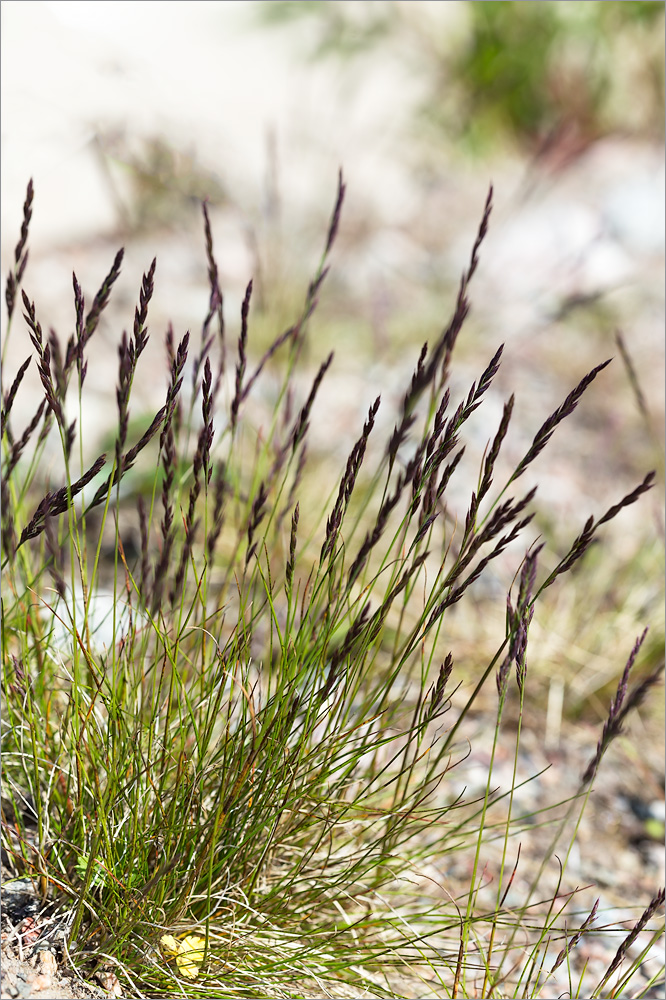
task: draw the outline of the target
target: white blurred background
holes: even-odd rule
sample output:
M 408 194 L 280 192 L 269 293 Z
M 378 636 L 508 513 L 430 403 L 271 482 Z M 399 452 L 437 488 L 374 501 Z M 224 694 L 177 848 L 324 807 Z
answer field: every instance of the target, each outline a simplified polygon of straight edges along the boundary
M 117 210 L 95 148 L 96 141 L 112 136 L 161 138 L 211 172 L 240 200 L 251 206 L 262 198 L 271 147 L 279 149 L 281 194 L 288 199 L 297 199 L 302 209 L 333 194 L 338 165 L 342 165 L 357 193 L 399 213 L 409 195 L 404 176 L 405 158 L 399 155 L 400 138 L 419 88 L 395 59 L 380 59 L 363 81 L 349 81 L 331 65 L 316 65 L 305 59 L 308 25 L 277 31 L 260 27 L 257 4 L 240 0 L 153 3 L 130 0 L 50 0 L 46 3 L 10 0 L 2 5 L 3 51 L 3 250 L 10 246 L 21 215 L 20 199 L 28 177 L 34 176 L 40 207 L 34 222 L 36 240 L 94 237 L 117 224 Z M 448 7 L 447 16 L 455 21 L 457 4 L 435 5 Z

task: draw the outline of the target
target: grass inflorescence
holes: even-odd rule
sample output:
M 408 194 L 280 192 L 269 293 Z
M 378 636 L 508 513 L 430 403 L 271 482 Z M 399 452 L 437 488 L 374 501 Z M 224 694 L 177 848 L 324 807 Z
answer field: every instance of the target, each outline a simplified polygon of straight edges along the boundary
M 64 345 L 53 329 L 45 338 L 37 306 L 23 289 L 34 192 L 29 184 L 21 233 L 7 285 L 7 344 L 21 300 L 44 394 L 24 431 L 14 430 L 12 408 L 31 359 L 21 365 L 2 397 L 3 850 L 11 874 L 31 877 L 54 916 L 58 945 L 85 976 L 112 968 L 127 996 L 293 997 L 320 996 L 549 997 L 565 969 L 571 996 L 617 997 L 641 968 L 641 957 L 624 960 L 639 933 L 651 941 L 663 892 L 655 894 L 598 981 L 572 971 L 576 948 L 601 915 L 597 910 L 567 917 L 566 858 L 555 891 L 543 903 L 540 879 L 559 848 L 567 858 L 603 756 L 629 713 L 661 678 L 659 669 L 630 682 L 644 635 L 632 647 L 599 741 L 569 800 L 530 819 L 553 826 L 552 847 L 521 900 L 509 895 L 518 869 L 511 834 L 529 819 L 512 810 L 519 777 L 499 793 L 492 773 L 508 697 L 519 704 L 514 754 L 518 762 L 526 692 L 530 625 L 543 592 L 563 580 L 600 536 L 600 529 L 652 487 L 653 473 L 600 515 L 573 529 L 570 547 L 547 572 L 539 566 L 543 546 L 529 534 L 537 488 L 513 489 L 609 362 L 586 373 L 535 433 L 530 447 L 508 476 L 498 477 L 498 459 L 513 416 L 514 397 L 506 402 L 464 513 L 452 518 L 447 492 L 463 458 L 465 426 L 494 383 L 503 355 L 497 348 L 459 403 L 453 405 L 450 372 L 492 206 L 491 190 L 449 323 L 431 345 L 424 344 L 386 440 L 377 442 L 380 395 L 374 400 L 330 497 L 308 488 L 308 434 L 318 393 L 334 361 L 328 353 L 301 398 L 295 381 L 338 229 L 345 190 L 341 177 L 323 254 L 297 317 L 253 364 L 251 348 L 252 281 L 242 301 L 234 367 L 207 205 L 203 209 L 210 300 L 198 344 L 169 327 L 165 339 L 168 372 L 162 405 L 137 428 L 129 419 L 133 386 L 148 339 L 148 311 L 159 273 L 154 259 L 142 279 L 132 329 L 119 340 L 114 446 L 91 462 L 84 447 L 82 405 L 89 352 L 123 262 L 120 250 L 89 309 L 74 275 L 75 331 Z M 506 597 L 506 626 L 492 658 L 471 677 L 459 677 L 444 623 L 494 562 L 526 538 L 516 557 L 516 593 Z M 464 725 L 486 687 L 496 690 L 491 757 L 485 793 L 472 799 L 449 790 L 449 778 L 468 754 Z M 267 370 L 280 376 L 271 421 L 257 428 L 248 404 Z M 483 890 L 484 846 L 489 837 L 503 843 L 494 901 Z M 447 855 L 469 851 L 469 885 L 455 896 L 445 877 Z M 58 478 L 45 486 L 39 462 L 55 436 L 62 456 Z M 125 526 L 130 515 L 139 521 L 134 544 Z

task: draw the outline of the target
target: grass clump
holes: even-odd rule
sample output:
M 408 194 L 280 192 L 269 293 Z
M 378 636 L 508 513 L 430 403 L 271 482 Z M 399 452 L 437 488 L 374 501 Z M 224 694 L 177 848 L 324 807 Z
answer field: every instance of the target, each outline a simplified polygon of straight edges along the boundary
M 118 347 L 117 420 L 113 449 L 91 461 L 84 450 L 82 408 L 89 351 L 122 264 L 120 250 L 89 309 L 74 275 L 75 331 L 64 345 L 54 331 L 44 336 L 37 308 L 23 288 L 33 193 L 29 185 L 21 234 L 7 286 L 8 340 L 20 295 L 44 394 L 21 434 L 12 428 L 12 406 L 30 362 L 26 361 L 2 395 L 3 716 L 3 846 L 12 875 L 32 878 L 52 916 L 58 945 L 85 975 L 112 969 L 128 996 L 294 997 L 317 996 L 547 997 L 565 981 L 572 996 L 618 997 L 641 968 L 643 953 L 625 958 L 637 935 L 657 937 L 651 921 L 664 896 L 657 891 L 598 981 L 573 974 L 574 949 L 600 915 L 596 907 L 567 921 L 566 859 L 550 892 L 556 846 L 567 858 L 603 755 L 630 713 L 659 679 L 659 669 L 630 682 L 644 634 L 633 644 L 599 742 L 568 800 L 532 817 L 515 813 L 530 624 L 544 590 L 560 585 L 610 520 L 650 489 L 654 475 L 572 532 L 570 548 L 547 574 L 539 569 L 540 544 L 528 541 L 535 489 L 518 490 L 520 479 L 609 362 L 596 365 L 542 423 L 524 457 L 498 485 L 496 469 L 514 409 L 511 396 L 487 448 L 467 510 L 453 517 L 446 493 L 463 457 L 465 423 L 483 402 L 502 361 L 499 347 L 458 404 L 451 400 L 449 377 L 456 341 L 469 310 L 468 293 L 491 212 L 490 193 L 450 322 L 433 344 L 423 346 L 387 439 L 376 444 L 377 396 L 328 500 L 308 465 L 308 431 L 318 391 L 333 362 L 329 353 L 300 400 L 294 385 L 340 220 L 345 187 L 341 177 L 323 255 L 296 319 L 254 363 L 250 351 L 252 281 L 244 296 L 233 365 L 207 207 L 203 209 L 210 298 L 198 345 L 169 329 L 164 340 L 169 372 L 162 406 L 140 424 L 129 415 L 132 390 L 148 339 L 147 316 L 157 274 L 154 260 L 142 280 L 131 334 L 123 333 Z M 471 678 L 459 677 L 446 637 L 446 619 L 493 563 L 525 538 L 495 655 Z M 472 800 L 451 791 L 450 776 L 470 752 L 464 727 L 483 690 L 496 687 L 494 734 L 485 791 Z M 511 835 L 532 823 L 552 825 L 552 846 L 520 899 L 512 891 L 518 865 Z M 519 704 L 512 787 L 499 789 L 492 775 L 508 697 Z M 280 376 L 270 420 L 257 426 L 250 406 L 267 371 Z M 468 884 L 460 894 L 447 886 L 446 859 L 466 849 L 471 859 Z M 501 844 L 494 889 L 488 894 L 483 853 L 489 840 Z M 43 458 L 54 439 L 61 459 L 53 484 L 42 481 Z

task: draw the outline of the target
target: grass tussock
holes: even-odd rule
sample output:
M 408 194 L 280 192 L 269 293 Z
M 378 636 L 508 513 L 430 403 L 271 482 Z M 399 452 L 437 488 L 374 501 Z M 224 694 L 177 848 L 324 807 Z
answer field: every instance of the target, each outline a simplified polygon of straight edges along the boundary
M 91 462 L 86 457 L 82 416 L 88 358 L 123 262 L 120 250 L 90 306 L 73 277 L 75 330 L 64 344 L 24 290 L 33 190 L 29 184 L 22 227 L 6 289 L 7 323 L 3 355 L 21 304 L 43 392 L 25 429 L 14 429 L 11 410 L 31 358 L 11 378 L 3 364 L 2 453 L 3 850 L 12 875 L 32 878 L 53 915 L 54 941 L 86 976 L 112 969 L 127 996 L 293 997 L 314 996 L 550 997 L 566 987 L 572 997 L 620 997 L 640 970 L 643 952 L 627 954 L 639 934 L 647 947 L 658 935 L 653 919 L 664 898 L 657 890 L 600 979 L 573 973 L 576 948 L 602 914 L 576 912 L 565 864 L 602 759 L 630 713 L 660 680 L 660 667 L 631 679 L 645 635 L 628 638 L 624 669 L 596 748 L 567 801 L 528 819 L 513 808 L 527 687 L 530 625 L 544 591 L 560 586 L 617 514 L 651 489 L 654 473 L 571 530 L 569 550 L 546 572 L 540 566 L 543 544 L 529 539 L 536 492 L 520 480 L 609 363 L 605 360 L 584 375 L 534 433 L 531 445 L 507 477 L 496 471 L 515 405 L 511 396 L 489 441 L 467 509 L 452 516 L 446 493 L 465 453 L 465 425 L 492 385 L 503 357 L 500 345 L 458 402 L 451 398 L 449 375 L 492 205 L 491 190 L 447 327 L 421 351 L 385 440 L 376 441 L 380 396 L 373 401 L 330 498 L 309 481 L 308 432 L 318 392 L 333 362 L 332 352 L 321 363 L 306 394 L 296 386 L 312 316 L 326 278 L 345 193 L 341 176 L 324 250 L 299 312 L 257 360 L 251 350 L 253 282 L 249 281 L 233 336 L 225 313 L 209 213 L 203 208 L 210 302 L 198 337 L 167 332 L 164 404 L 138 424 L 130 414 L 134 380 L 153 376 L 140 366 L 158 271 L 154 260 L 141 281 L 132 329 L 119 338 L 114 445 Z M 505 628 L 493 656 L 470 677 L 460 677 L 447 638 L 447 618 L 500 556 L 517 550 L 515 583 L 506 599 Z M 492 751 L 485 792 L 474 800 L 451 792 L 451 776 L 469 753 L 465 724 L 485 689 L 495 687 Z M 528 821 L 552 826 L 552 846 L 522 897 L 511 894 L 518 863 L 513 833 Z M 499 789 L 492 772 L 508 698 L 519 707 L 511 733 L 516 765 L 512 787 Z M 280 378 L 271 420 L 257 427 L 250 404 L 268 370 Z M 462 850 L 471 857 L 467 889 L 454 896 L 446 882 L 447 857 Z M 484 849 L 489 838 L 503 845 L 491 895 L 485 890 Z M 48 440 L 59 443 L 59 471 L 46 486 L 41 468 Z M 552 876 L 555 849 L 563 860 L 555 893 L 543 893 L 542 876 Z

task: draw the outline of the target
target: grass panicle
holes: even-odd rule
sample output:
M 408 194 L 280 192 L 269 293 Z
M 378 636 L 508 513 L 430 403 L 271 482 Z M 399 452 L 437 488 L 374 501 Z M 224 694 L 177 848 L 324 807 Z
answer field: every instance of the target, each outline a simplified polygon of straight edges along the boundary
M 654 915 L 664 904 L 666 894 L 664 889 L 660 889 L 654 896 L 635 925 L 619 947 L 613 959 L 605 973 L 601 985 L 605 985 L 620 967 L 626 956 L 629 949 Z
M 584 785 L 590 783 L 596 774 L 602 758 L 613 740 L 623 732 L 623 725 L 627 717 L 645 698 L 649 690 L 662 680 L 662 669 L 658 668 L 640 681 L 632 690 L 628 691 L 629 677 L 639 651 L 644 642 L 648 628 L 636 640 L 626 664 L 615 695 L 611 702 L 608 715 L 603 727 L 603 731 L 597 746 L 596 752 L 585 771 L 581 780 Z
M 17 391 L 29 366 L 32 359 L 28 358 L 20 367 L 8 391 L 4 394 L 2 408 L 0 424 L 0 432 L 3 436 L 7 432 L 10 445 L 14 443 L 8 424 L 9 417 Z
M 236 374 L 235 393 L 231 407 L 231 421 L 232 429 L 236 426 L 240 404 L 243 397 L 243 383 L 247 362 L 248 315 L 253 284 L 251 280 L 247 286 L 241 310 L 241 329 L 238 344 L 238 361 L 236 367 Z
M 16 297 L 27 265 L 28 257 L 27 243 L 30 223 L 32 216 L 32 205 L 34 197 L 34 186 L 31 178 L 27 186 L 26 195 L 23 207 L 23 219 L 19 238 L 14 251 L 14 267 L 8 274 L 6 285 L 5 298 L 7 309 L 8 324 L 11 323 L 16 301 Z
M 523 458 L 518 464 L 512 476 L 512 480 L 517 479 L 545 448 L 552 436 L 557 426 L 567 417 L 571 415 L 577 406 L 582 396 L 600 372 L 610 364 L 611 358 L 597 366 L 584 376 L 559 407 L 544 422 L 534 438 L 532 444 Z
M 85 323 L 78 345 L 80 353 L 84 350 L 98 326 L 102 313 L 108 305 L 110 294 L 113 286 L 119 276 L 124 255 L 124 249 L 120 248 L 116 255 L 110 270 L 94 298 L 92 306 L 85 318 Z
M 106 461 L 106 455 L 102 453 L 80 479 L 68 486 L 64 486 L 53 492 L 49 492 L 43 497 L 29 522 L 23 529 L 19 540 L 18 548 L 28 540 L 38 537 L 45 530 L 47 518 L 52 518 L 64 513 L 70 509 L 73 500 L 92 480 L 102 469 Z
M 327 521 L 326 534 L 320 557 L 320 564 L 333 554 L 345 511 L 349 503 L 365 453 L 368 441 L 374 425 L 376 416 L 380 403 L 380 397 L 377 397 L 368 412 L 368 416 L 361 435 L 355 444 L 349 456 L 343 476 L 341 480 L 336 501 Z

